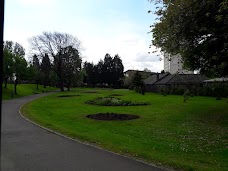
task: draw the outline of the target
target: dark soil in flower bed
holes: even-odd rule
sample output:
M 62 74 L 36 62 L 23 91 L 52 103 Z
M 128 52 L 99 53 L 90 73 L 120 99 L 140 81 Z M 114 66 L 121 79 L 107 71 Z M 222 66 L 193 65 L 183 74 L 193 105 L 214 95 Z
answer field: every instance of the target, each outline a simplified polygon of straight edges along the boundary
M 88 118 L 96 120 L 100 120 L 115 121 L 121 121 L 128 120 L 137 119 L 140 117 L 137 115 L 129 114 L 125 114 L 109 113 L 97 113 L 99 114 L 87 115 L 87 119 Z
M 111 94 L 108 96 L 124 96 L 121 94 Z
M 99 93 L 95 91 L 84 91 L 86 92 L 82 92 L 85 93 Z
M 81 95 L 60 95 L 57 97 L 72 97 L 79 96 Z

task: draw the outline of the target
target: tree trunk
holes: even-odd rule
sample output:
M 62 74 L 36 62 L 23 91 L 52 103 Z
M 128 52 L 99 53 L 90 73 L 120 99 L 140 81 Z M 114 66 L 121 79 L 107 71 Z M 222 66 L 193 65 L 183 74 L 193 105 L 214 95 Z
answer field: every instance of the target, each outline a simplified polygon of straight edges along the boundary
M 63 92 L 64 90 L 63 82 L 61 80 L 59 87 L 60 86 L 59 88 L 61 89 L 59 90 Z
M 71 84 L 69 80 L 67 83 L 67 91 L 70 91 L 70 86 Z
M 39 85 L 38 82 L 36 83 L 37 89 L 37 91 L 39 87 L 37 86 Z
M 47 84 L 46 78 L 45 78 L 43 86 L 44 86 L 45 89 Z
M 17 84 L 17 80 L 15 80 L 14 83 L 14 94 L 17 94 L 17 88 L 16 90 Z
M 5 83 L 4 88 L 7 89 L 7 82 L 8 78 L 5 78 Z

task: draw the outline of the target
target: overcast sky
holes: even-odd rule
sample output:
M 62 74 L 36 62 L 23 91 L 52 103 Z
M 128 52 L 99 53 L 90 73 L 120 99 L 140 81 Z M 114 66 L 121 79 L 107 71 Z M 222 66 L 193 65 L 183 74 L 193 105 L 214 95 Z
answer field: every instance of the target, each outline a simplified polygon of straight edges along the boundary
M 155 72 L 160 72 L 163 68 L 163 63 L 156 54 L 148 54 L 149 51 L 153 51 L 155 47 L 149 48 L 151 41 L 151 34 L 146 33 L 151 30 L 149 26 L 155 22 L 154 17 L 146 11 L 153 9 L 153 5 L 146 0 L 6 0 L 5 4 L 4 40 L 11 40 L 19 43 L 25 48 L 27 53 L 29 50 L 29 46 L 28 39 L 33 36 L 39 35 L 44 31 L 55 31 L 72 34 L 81 40 L 85 50 L 82 52 L 84 61 L 92 62 L 96 64 L 99 60 L 104 58 L 105 54 L 108 53 L 112 56 L 118 53 L 123 62 L 125 69 L 123 70 L 133 69 L 142 70 L 145 68 Z

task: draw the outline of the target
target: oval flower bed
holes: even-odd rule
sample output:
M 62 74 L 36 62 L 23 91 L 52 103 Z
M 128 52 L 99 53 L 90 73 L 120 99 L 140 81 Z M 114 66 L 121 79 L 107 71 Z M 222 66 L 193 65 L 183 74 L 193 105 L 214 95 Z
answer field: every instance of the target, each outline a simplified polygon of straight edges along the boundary
M 109 113 L 97 113 L 99 114 L 87 115 L 87 119 L 88 118 L 96 120 L 100 120 L 115 121 L 121 121 L 128 120 L 137 119 L 140 117 L 137 115 L 129 114 L 125 114 Z
M 134 106 L 145 105 L 149 105 L 149 103 L 143 102 L 135 102 L 124 100 L 114 97 L 98 97 L 96 98 L 85 102 L 88 104 L 96 105 L 107 106 Z

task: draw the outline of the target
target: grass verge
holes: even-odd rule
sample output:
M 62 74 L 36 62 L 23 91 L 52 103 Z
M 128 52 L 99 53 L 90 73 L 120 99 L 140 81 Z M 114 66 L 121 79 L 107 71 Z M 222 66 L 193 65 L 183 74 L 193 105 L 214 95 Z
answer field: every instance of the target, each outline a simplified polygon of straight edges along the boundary
M 228 112 L 228 99 L 216 100 L 210 97 L 192 97 L 184 104 L 182 96 L 163 96 L 156 94 L 148 93 L 143 96 L 132 91 L 105 89 L 76 89 L 72 92 L 58 93 L 41 98 L 27 104 L 22 109 L 22 113 L 28 118 L 44 126 L 82 141 L 86 141 L 112 151 L 167 167 L 184 170 L 228 170 L 227 150 Z M 117 98 L 138 102 L 143 101 L 152 104 L 145 106 L 101 106 L 86 104 L 86 101 L 99 97 L 105 97 L 112 94 L 122 94 Z M 107 112 L 135 114 L 140 115 L 140 119 L 125 121 L 102 121 L 92 120 L 86 117 L 86 115 Z M 61 95 L 76 95 L 74 96 L 60 98 Z
M 11 98 L 16 98 L 24 96 L 26 96 L 34 94 L 40 94 L 40 93 L 52 91 L 56 90 L 58 89 L 54 87 L 50 87 L 48 86 L 45 88 L 44 89 L 42 85 L 39 86 L 38 91 L 35 84 L 18 84 L 17 87 L 17 94 L 13 94 L 14 90 L 14 85 L 12 84 L 7 84 L 7 88 L 2 88 L 2 99 L 4 100 L 13 99 Z

